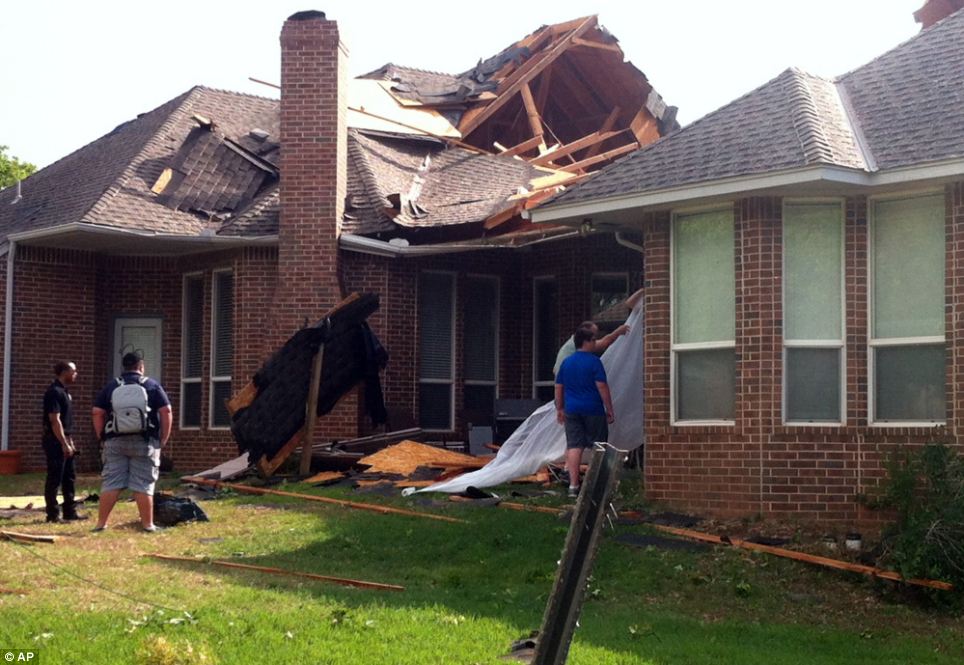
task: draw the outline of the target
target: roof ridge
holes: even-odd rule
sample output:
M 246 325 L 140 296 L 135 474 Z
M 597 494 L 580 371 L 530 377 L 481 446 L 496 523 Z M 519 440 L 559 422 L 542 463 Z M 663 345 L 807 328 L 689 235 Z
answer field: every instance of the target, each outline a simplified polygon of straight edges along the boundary
M 795 67 L 787 69 L 789 75 L 784 87 L 790 104 L 793 125 L 804 154 L 806 164 L 834 163 L 832 146 L 825 133 L 818 108 L 809 81 L 810 75 Z
M 276 97 L 270 97 L 244 92 L 213 87 L 201 84 L 197 84 L 190 91 L 199 90 L 222 94 L 226 94 L 254 99 L 256 99 L 278 103 L 280 100 Z
M 184 108 L 186 104 L 193 100 L 202 87 L 195 85 L 183 94 L 138 117 L 135 121 L 159 109 L 175 100 L 180 99 L 175 108 L 171 110 L 166 119 L 150 137 L 142 143 L 141 147 L 120 173 L 80 218 L 81 222 L 95 223 L 94 219 L 89 219 L 91 215 L 104 209 L 130 179 L 135 175 L 136 167 L 146 155 L 147 151 L 162 134 L 174 126 L 176 115 Z
M 405 65 L 401 65 L 393 62 L 386 62 L 385 64 L 372 70 L 372 71 L 359 75 L 353 78 L 360 79 L 367 78 L 376 73 L 389 68 L 405 69 L 406 70 L 429 74 L 454 78 L 458 78 L 459 74 L 453 74 L 448 72 L 444 72 Z

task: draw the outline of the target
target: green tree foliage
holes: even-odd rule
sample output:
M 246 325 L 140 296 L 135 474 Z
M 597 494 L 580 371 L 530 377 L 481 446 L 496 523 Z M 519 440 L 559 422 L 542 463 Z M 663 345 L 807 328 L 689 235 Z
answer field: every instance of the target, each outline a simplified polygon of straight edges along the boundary
M 24 179 L 36 171 L 36 166 L 26 162 L 21 162 L 17 157 L 7 154 L 8 146 L 0 145 L 0 190 L 14 184 L 19 180 Z

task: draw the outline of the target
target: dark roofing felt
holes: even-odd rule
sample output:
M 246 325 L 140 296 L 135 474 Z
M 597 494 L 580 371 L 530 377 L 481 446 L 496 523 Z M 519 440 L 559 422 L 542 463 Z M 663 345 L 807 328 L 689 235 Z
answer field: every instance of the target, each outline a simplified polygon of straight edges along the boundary
M 16 193 L 12 187 L 0 192 L 0 236 L 75 222 L 173 234 L 196 235 L 206 226 L 203 216 L 163 205 L 151 189 L 164 169 L 174 163 L 189 134 L 199 126 L 193 115 L 220 119 L 218 127 L 225 134 L 244 133 L 266 121 L 278 103 L 273 100 L 200 87 L 196 87 L 155 109 L 119 126 L 111 132 L 25 179 L 21 188 L 23 198 L 18 204 L 9 205 Z M 216 205 L 221 192 L 216 184 L 204 203 Z M 224 188 L 233 186 L 229 178 L 220 183 Z M 216 163 L 204 166 L 218 167 Z
M 740 176 L 748 176 L 819 164 L 864 170 L 887 169 L 964 156 L 964 11 L 960 11 L 864 66 L 833 81 L 789 69 L 762 86 L 688 126 L 605 167 L 597 175 L 556 197 L 549 206 L 646 192 Z M 857 131 L 865 137 L 864 152 L 857 148 Z

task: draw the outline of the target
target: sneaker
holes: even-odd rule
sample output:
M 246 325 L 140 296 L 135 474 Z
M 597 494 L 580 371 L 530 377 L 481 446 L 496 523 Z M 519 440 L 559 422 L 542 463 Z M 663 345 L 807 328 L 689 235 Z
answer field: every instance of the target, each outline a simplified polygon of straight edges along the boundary
M 149 526 L 142 527 L 143 531 L 148 532 L 160 532 L 164 530 L 164 528 L 153 524 Z
M 47 523 L 60 523 L 64 520 L 58 515 L 47 515 L 46 520 Z
M 107 527 L 105 526 L 96 526 L 90 530 L 93 533 L 97 533 L 105 531 Z
M 577 498 L 579 494 L 580 488 L 581 487 L 574 487 L 570 486 L 568 489 L 568 497 L 571 498 Z

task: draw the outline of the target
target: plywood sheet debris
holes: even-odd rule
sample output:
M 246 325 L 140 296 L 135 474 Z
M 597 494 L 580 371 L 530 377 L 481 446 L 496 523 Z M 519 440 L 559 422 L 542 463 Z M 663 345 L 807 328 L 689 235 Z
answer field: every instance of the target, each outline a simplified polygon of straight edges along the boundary
M 412 441 L 406 440 L 360 459 L 358 464 L 369 465 L 368 473 L 395 473 L 407 476 L 415 472 L 418 467 L 435 465 L 448 467 L 463 465 L 473 468 L 478 468 L 479 458 Z

